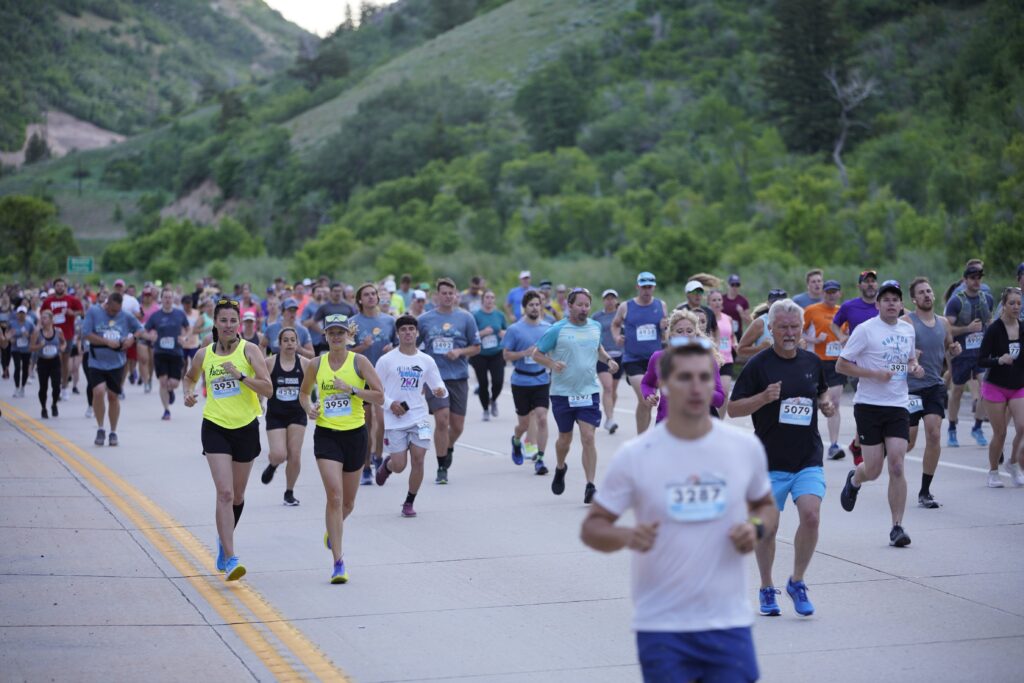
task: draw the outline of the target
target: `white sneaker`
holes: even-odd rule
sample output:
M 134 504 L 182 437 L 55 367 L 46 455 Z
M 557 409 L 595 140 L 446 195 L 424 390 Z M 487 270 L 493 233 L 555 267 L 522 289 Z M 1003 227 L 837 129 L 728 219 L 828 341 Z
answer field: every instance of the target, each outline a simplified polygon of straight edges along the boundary
M 92 418 L 94 415 L 93 408 L 90 406 L 88 406 L 84 416 L 87 418 Z
M 987 487 L 990 488 L 1002 488 L 1005 486 L 1001 480 L 998 470 L 993 470 L 988 472 Z
M 1005 471 L 1010 475 L 1012 484 L 1016 487 L 1024 487 L 1024 471 L 1022 471 L 1018 463 L 1007 463 L 1005 466 Z
M 488 409 L 484 409 L 483 412 L 483 421 L 485 422 L 489 422 L 490 420 L 490 413 Z
M 490 406 L 490 410 L 491 414 L 492 417 L 496 418 L 499 416 L 498 409 L 496 402 L 492 402 Z

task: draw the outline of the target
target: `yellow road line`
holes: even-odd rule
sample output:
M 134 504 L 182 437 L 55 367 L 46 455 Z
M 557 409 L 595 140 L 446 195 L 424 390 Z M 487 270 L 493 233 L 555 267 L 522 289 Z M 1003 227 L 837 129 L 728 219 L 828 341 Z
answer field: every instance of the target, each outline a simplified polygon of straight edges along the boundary
M 324 680 L 350 680 L 344 672 L 332 662 L 258 593 L 246 584 L 229 585 L 208 575 L 214 568 L 211 556 L 194 535 L 158 506 L 96 458 L 45 425 L 6 403 L 2 403 L 5 417 L 29 437 L 48 448 L 111 500 L 215 610 L 279 680 L 301 680 L 305 677 L 290 664 L 289 659 L 297 660 L 314 677 Z M 269 630 L 287 651 L 282 653 L 267 640 L 264 633 L 239 612 L 238 606 L 252 613 L 259 625 Z M 180 553 L 172 539 L 188 553 Z M 145 515 L 153 519 L 150 524 Z

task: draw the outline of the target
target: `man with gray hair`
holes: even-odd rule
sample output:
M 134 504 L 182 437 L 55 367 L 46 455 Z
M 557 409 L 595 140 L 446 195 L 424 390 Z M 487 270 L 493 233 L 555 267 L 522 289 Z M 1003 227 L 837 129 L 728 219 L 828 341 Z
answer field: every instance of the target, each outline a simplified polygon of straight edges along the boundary
M 769 473 L 776 506 L 782 512 L 787 498 L 791 496 L 798 511 L 800 521 L 794 539 L 794 567 L 786 586 L 797 613 L 806 616 L 813 614 L 814 608 L 808 597 L 804 576 L 817 544 L 821 502 L 824 496 L 823 446 L 817 427 L 817 411 L 830 418 L 836 409 L 828 394 L 828 386 L 822 362 L 816 354 L 799 348 L 803 327 L 803 309 L 790 298 L 773 302 L 766 319 L 772 338 L 772 345 L 756 354 L 746 363 L 733 389 L 727 412 L 732 417 L 752 416 L 755 432 L 766 449 Z M 754 549 L 762 581 L 759 593 L 761 615 L 777 616 L 782 613 L 774 596 L 782 591 L 775 589 L 772 574 L 775 552 L 775 535 L 773 531 Z

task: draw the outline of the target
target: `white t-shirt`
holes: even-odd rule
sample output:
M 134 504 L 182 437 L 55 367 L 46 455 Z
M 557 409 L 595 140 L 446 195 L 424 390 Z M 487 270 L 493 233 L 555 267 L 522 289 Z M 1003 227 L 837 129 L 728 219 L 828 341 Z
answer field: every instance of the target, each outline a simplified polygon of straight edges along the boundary
M 424 352 L 418 351 L 413 355 L 403 354 L 399 348 L 395 348 L 379 358 L 375 367 L 384 389 L 384 404 L 383 408 L 385 429 L 403 429 L 415 426 L 419 423 L 429 419 L 429 412 L 424 394 L 424 386 L 445 388 L 435 361 Z M 401 417 L 395 415 L 389 406 L 396 401 L 400 403 L 404 401 L 410 409 Z
M 888 370 L 894 374 L 888 382 L 867 378 L 860 378 L 853 403 L 881 406 L 906 407 L 908 402 L 908 387 L 907 382 L 908 364 L 915 352 L 915 332 L 912 325 L 902 320 L 890 325 L 876 316 L 857 326 L 842 350 L 840 357 L 863 368 L 875 370 Z
M 126 293 L 122 295 L 123 299 L 122 304 L 122 310 L 128 314 L 137 318 L 141 310 L 141 304 L 137 298 L 129 294 Z
M 711 432 L 697 440 L 680 440 L 669 433 L 664 422 L 623 445 L 614 458 L 596 496 L 596 502 L 617 516 L 632 508 L 638 523 L 660 522 L 655 545 L 646 553 L 634 552 L 632 564 L 633 628 L 638 631 L 689 632 L 745 627 L 753 624 L 753 608 L 748 598 L 746 573 L 749 560 L 736 550 L 728 536 L 731 527 L 748 519 L 748 502 L 758 501 L 771 492 L 765 449 L 753 433 L 715 420 Z

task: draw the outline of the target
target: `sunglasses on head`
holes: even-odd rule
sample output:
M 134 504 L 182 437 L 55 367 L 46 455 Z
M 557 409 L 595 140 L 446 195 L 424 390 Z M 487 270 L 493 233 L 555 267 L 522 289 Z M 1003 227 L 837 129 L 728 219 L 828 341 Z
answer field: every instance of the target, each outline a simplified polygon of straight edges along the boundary
M 223 297 L 217 301 L 217 306 L 225 306 L 232 307 L 238 309 L 240 304 L 235 300 Z
M 701 337 L 680 336 L 682 337 L 674 337 L 670 339 L 669 343 L 673 348 L 684 347 L 694 347 L 706 350 L 710 350 L 715 346 L 708 338 Z

